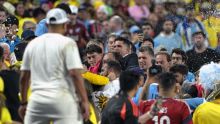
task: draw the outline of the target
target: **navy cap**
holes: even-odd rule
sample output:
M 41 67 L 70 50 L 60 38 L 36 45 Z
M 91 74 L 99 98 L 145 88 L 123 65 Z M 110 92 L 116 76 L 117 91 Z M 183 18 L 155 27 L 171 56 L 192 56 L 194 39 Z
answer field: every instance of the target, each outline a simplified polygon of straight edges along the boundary
M 31 30 L 27 30 L 23 31 L 23 32 L 21 36 L 21 39 L 24 40 L 30 40 L 36 37 L 34 32 Z
M 16 58 L 18 61 L 22 61 L 23 56 L 25 49 L 28 44 L 29 43 L 23 42 L 21 44 L 20 42 L 17 46 L 16 44 L 14 51 Z

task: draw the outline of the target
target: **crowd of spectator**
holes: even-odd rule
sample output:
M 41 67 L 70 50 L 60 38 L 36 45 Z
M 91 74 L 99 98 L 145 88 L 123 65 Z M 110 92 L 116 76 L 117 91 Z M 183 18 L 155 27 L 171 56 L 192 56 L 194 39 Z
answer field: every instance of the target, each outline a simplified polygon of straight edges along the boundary
M 54 8 L 62 9 L 70 20 L 66 26 L 64 35 L 71 38 L 76 42 L 84 68 L 81 72 L 86 87 L 90 105 L 90 120 L 83 123 L 121 124 L 152 123 L 173 123 L 218 124 L 220 121 L 220 49 L 220 2 L 217 0 L 22 0 L 0 0 L 0 76 L 0 123 L 11 123 L 18 124 L 23 122 L 18 112 L 21 101 L 19 86 L 20 67 L 25 49 L 32 40 L 43 35 L 48 33 L 48 26 L 46 20 L 46 16 L 49 11 Z M 28 98 L 31 94 L 31 86 L 28 91 Z

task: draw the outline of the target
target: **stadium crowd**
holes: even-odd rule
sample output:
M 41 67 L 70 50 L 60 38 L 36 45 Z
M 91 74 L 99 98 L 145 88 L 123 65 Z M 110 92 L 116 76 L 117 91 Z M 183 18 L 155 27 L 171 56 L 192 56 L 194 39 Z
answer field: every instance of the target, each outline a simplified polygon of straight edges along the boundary
M 0 107 L 0 124 L 76 124 L 80 123 L 89 124 L 187 124 L 220 124 L 220 118 L 220 2 L 216 0 L 21 0 L 0 0 Z

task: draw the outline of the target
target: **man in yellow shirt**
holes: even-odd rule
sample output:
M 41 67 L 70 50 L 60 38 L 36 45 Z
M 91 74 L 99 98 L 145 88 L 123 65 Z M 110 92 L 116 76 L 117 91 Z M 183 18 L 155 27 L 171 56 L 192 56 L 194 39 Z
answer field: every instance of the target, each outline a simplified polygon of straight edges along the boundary
M 202 67 L 199 74 L 200 78 L 202 84 L 205 89 L 206 97 L 206 99 L 208 102 L 201 104 L 195 111 L 193 115 L 193 123 L 196 124 L 219 124 L 220 120 L 220 76 L 219 78 L 220 72 L 220 65 L 218 64 L 211 63 Z M 207 78 L 208 74 L 210 76 Z

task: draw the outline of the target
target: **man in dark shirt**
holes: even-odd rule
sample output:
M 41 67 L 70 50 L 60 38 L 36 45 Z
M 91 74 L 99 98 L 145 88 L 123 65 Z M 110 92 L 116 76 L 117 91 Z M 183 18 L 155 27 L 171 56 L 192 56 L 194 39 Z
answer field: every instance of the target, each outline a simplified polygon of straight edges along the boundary
M 139 67 L 138 58 L 137 54 L 133 52 L 134 50 L 132 48 L 132 43 L 128 40 L 124 38 L 120 37 L 119 37 L 115 39 L 114 46 L 114 51 L 118 53 L 123 57 L 122 60 L 122 66 L 123 70 L 127 70 L 137 67 Z
M 199 70 L 203 65 L 209 63 L 213 61 L 214 62 L 218 62 L 220 59 L 220 54 L 218 53 L 214 50 L 209 48 L 205 45 L 205 41 L 206 37 L 205 33 L 201 31 L 197 32 L 195 32 L 192 36 L 192 37 L 194 44 L 194 48 L 188 51 L 187 52 L 188 59 L 187 63 L 190 72 L 195 72 Z

